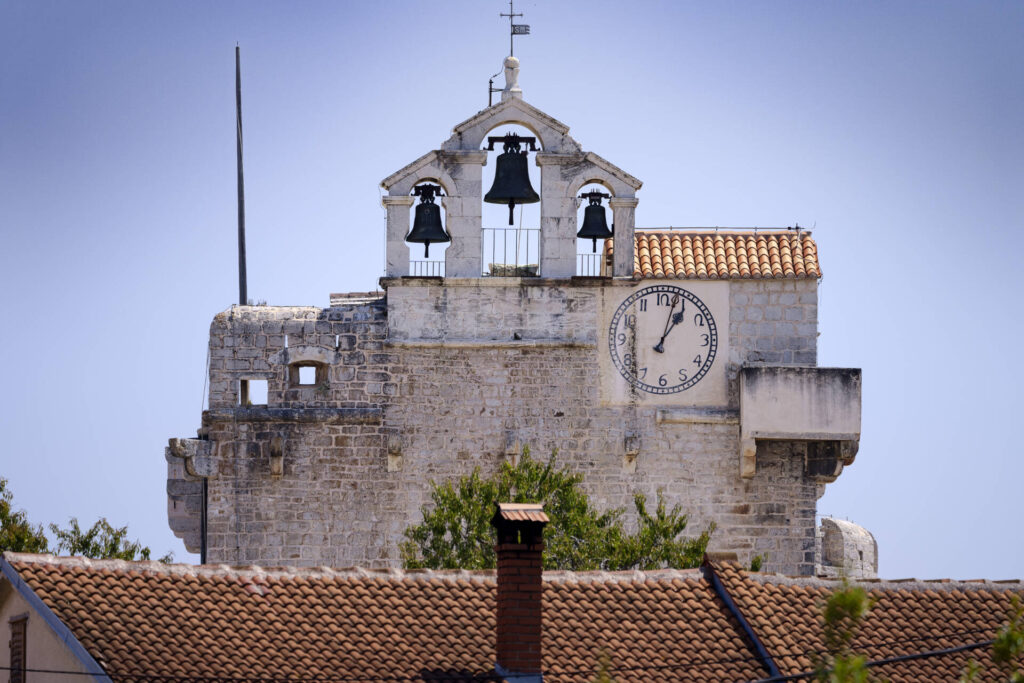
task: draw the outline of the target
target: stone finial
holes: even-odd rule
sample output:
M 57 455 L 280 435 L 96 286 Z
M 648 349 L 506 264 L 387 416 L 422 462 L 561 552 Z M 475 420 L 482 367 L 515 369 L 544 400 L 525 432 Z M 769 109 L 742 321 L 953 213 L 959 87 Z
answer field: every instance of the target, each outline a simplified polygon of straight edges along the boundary
M 518 84 L 519 66 L 519 60 L 513 56 L 505 57 L 504 64 L 504 72 L 506 84 L 501 94 L 501 100 L 504 101 L 509 98 L 522 99 L 522 91 Z

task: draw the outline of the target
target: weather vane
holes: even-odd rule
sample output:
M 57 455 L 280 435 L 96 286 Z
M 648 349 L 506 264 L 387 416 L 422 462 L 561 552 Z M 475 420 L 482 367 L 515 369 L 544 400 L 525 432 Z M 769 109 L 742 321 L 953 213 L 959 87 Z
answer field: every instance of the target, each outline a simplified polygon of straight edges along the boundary
M 498 16 L 509 18 L 510 26 L 510 56 L 514 56 L 514 44 L 513 40 L 516 35 L 530 35 L 530 26 L 526 24 L 514 24 L 514 18 L 525 16 L 521 13 L 514 13 L 513 0 L 509 0 L 510 10 L 508 14 L 502 13 Z

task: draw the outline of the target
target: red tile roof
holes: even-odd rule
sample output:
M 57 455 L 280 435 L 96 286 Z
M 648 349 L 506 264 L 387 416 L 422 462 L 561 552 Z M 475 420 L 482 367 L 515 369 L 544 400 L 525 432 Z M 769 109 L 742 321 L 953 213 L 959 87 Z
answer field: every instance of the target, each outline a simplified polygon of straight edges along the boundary
M 801 230 L 763 231 L 728 231 L 638 230 L 635 234 L 634 276 L 646 278 L 706 279 L 819 278 L 823 275 L 818 262 L 816 245 L 809 232 Z M 606 264 L 613 253 L 613 240 L 606 240 Z
M 147 673 L 171 676 L 328 677 L 365 681 L 397 676 L 413 680 L 484 680 L 494 678 L 496 585 L 493 572 L 436 572 L 234 569 L 224 566 L 163 565 L 152 562 L 93 561 L 76 558 L 6 554 L 13 568 L 110 674 Z M 657 680 L 743 680 L 764 677 L 765 671 L 751 656 L 736 623 L 715 599 L 700 570 L 600 575 L 546 573 L 543 598 L 544 671 L 552 681 L 591 681 L 602 650 L 608 651 L 621 683 Z
M 878 581 L 863 583 L 874 603 L 852 642 L 852 651 L 865 656 L 870 661 L 902 657 L 909 654 L 945 650 L 992 639 L 999 627 L 1006 623 L 1014 594 L 1024 600 L 1024 587 L 1020 583 L 964 582 Z M 772 655 L 783 676 L 814 670 L 816 654 L 825 650 L 822 632 L 822 608 L 838 582 L 834 580 L 798 579 L 749 573 L 730 563 L 719 563 L 715 569 L 741 613 Z M 875 677 L 897 683 L 903 681 L 957 681 L 971 657 L 983 665 L 984 673 L 979 680 L 1001 680 L 990 658 L 991 648 L 986 646 L 978 649 L 878 665 L 870 668 Z
M 493 572 L 231 568 L 224 566 L 165 565 L 4 553 L 4 560 L 110 674 L 160 675 L 185 677 L 322 678 L 353 680 L 493 680 L 496 584 Z M 702 570 L 600 573 L 545 572 L 543 595 L 543 667 L 546 681 L 590 682 L 603 651 L 609 653 L 613 675 L 621 682 L 756 680 L 768 675 L 736 617 L 710 581 L 713 569 L 733 603 L 784 675 L 812 671 L 815 652 L 822 650 L 821 606 L 838 582 L 750 574 L 729 563 L 712 563 Z M 866 582 L 876 602 L 853 646 L 873 660 L 989 640 L 1006 619 L 1011 594 L 1024 595 L 1022 584 Z M 972 655 L 986 668 L 983 680 L 995 680 L 988 648 L 880 665 L 872 672 L 891 681 L 955 680 Z

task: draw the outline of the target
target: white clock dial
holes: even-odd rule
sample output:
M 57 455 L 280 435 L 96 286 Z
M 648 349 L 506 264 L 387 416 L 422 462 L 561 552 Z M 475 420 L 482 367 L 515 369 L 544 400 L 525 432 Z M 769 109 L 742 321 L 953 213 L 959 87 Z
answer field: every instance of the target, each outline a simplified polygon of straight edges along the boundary
M 636 291 L 620 304 L 612 317 L 608 331 L 608 347 L 614 367 L 636 389 L 653 394 L 670 394 L 686 391 L 703 379 L 711 368 L 718 348 L 717 326 L 709 308 L 693 293 L 679 286 L 666 284 L 645 287 Z

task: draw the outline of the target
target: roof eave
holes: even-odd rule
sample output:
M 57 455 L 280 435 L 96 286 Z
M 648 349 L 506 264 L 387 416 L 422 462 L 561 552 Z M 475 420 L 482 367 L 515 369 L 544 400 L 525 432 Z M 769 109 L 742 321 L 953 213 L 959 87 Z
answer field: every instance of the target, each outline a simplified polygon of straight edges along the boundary
M 112 680 L 69 629 L 20 576 L 8 560 L 8 551 L 0 554 L 0 573 L 29 605 L 33 610 L 65 645 L 94 681 L 105 683 L 112 683 Z

